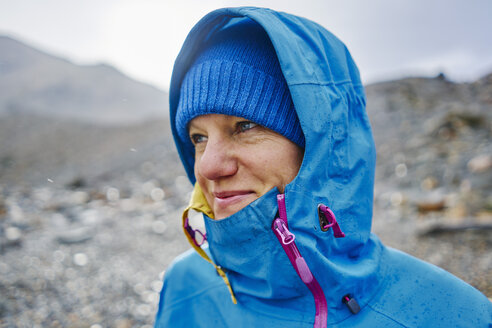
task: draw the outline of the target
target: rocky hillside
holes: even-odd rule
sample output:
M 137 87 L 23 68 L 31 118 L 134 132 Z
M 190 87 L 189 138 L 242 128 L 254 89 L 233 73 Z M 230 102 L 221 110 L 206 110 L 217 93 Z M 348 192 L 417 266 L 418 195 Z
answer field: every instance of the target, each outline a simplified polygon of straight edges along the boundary
M 37 51 L 10 39 L 0 38 L 0 214 L 0 326 L 13 327 L 47 326 L 52 327 L 151 327 L 157 306 L 163 273 L 172 259 L 189 247 L 180 230 L 180 212 L 188 199 L 190 188 L 170 137 L 168 118 L 159 116 L 167 109 L 167 94 L 127 78 L 110 67 L 81 67 Z M 434 78 L 410 78 L 367 86 L 367 103 L 378 152 L 374 218 L 374 230 L 385 243 L 436 264 L 460 277 L 492 298 L 492 233 L 492 185 L 492 74 L 472 83 L 456 84 L 441 76 Z
M 406 201 L 417 206 L 421 213 L 433 211 L 447 211 L 446 215 L 455 218 L 466 218 L 478 216 L 489 216 L 492 209 L 492 73 L 473 83 L 458 84 L 447 80 L 442 75 L 436 78 L 411 78 L 372 85 L 367 87 L 368 109 L 377 146 L 378 158 L 377 180 L 379 185 L 394 190 L 400 190 L 393 200 L 403 205 Z

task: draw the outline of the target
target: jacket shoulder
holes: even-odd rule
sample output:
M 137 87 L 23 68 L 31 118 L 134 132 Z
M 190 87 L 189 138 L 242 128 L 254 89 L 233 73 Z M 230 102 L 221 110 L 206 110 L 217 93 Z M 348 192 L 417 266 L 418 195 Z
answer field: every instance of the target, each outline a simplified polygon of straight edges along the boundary
M 492 303 L 478 290 L 446 271 L 436 266 L 413 257 L 397 250 L 388 248 L 382 259 L 382 263 L 386 268 L 385 283 L 379 294 L 370 306 L 373 310 L 394 320 L 408 327 L 419 327 L 423 326 L 442 327 L 489 327 L 492 323 Z
M 213 289 L 224 285 L 223 281 L 212 266 L 193 250 L 189 250 L 176 258 L 169 266 L 164 276 L 164 281 L 163 288 L 161 292 L 166 297 L 165 301 L 167 307 L 170 307 L 174 304 L 205 292 L 210 289 Z
M 155 327 L 185 327 L 192 323 L 200 322 L 199 319 L 194 317 L 196 313 L 202 313 L 204 310 L 212 312 L 214 311 L 215 298 L 230 299 L 227 288 L 222 279 L 211 265 L 202 258 L 193 250 L 189 250 L 176 258 L 170 265 L 166 271 L 160 297 L 159 307 L 155 322 Z

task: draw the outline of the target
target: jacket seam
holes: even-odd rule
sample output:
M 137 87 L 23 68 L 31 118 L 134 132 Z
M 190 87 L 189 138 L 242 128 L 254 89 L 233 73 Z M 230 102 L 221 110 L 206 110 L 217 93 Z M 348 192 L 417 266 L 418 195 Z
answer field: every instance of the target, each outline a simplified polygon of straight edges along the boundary
M 388 315 L 387 314 L 380 311 L 374 308 L 372 305 L 368 304 L 367 306 L 375 312 L 381 315 L 397 324 L 401 326 L 401 327 L 410 328 L 410 326 L 405 325 L 393 318 Z

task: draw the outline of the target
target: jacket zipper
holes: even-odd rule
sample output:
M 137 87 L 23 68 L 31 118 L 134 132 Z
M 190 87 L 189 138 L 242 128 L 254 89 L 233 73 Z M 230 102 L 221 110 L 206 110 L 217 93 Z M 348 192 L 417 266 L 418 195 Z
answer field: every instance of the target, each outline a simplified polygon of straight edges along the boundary
M 327 319 L 328 315 L 327 302 L 323 290 L 312 273 L 304 258 L 300 253 L 295 241 L 295 236 L 288 228 L 287 218 L 284 193 L 277 195 L 277 199 L 279 210 L 279 217 L 275 219 L 272 225 L 272 229 L 277 237 L 289 259 L 294 268 L 301 279 L 306 285 L 312 293 L 314 298 L 316 311 L 314 325 L 315 328 L 323 328 L 327 327 Z

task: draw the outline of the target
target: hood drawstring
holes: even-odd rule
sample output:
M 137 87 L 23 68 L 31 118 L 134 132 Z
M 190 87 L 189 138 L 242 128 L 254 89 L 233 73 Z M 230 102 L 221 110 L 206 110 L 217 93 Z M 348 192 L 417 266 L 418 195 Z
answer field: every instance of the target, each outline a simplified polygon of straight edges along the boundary
M 347 294 L 342 298 L 342 302 L 346 305 L 352 314 L 356 314 L 360 311 L 360 307 L 356 300 L 349 295 L 351 294 Z

